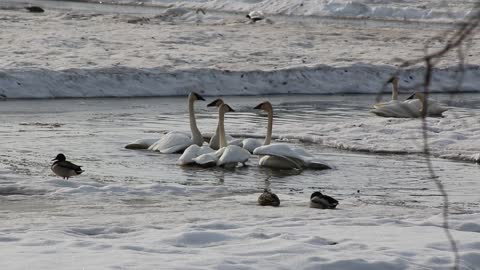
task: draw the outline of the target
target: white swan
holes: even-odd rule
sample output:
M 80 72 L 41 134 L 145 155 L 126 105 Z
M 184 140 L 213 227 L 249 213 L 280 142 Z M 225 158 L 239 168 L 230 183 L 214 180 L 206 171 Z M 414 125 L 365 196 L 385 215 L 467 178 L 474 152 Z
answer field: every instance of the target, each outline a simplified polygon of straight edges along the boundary
M 177 161 L 177 164 L 182 166 L 196 164 L 195 158 L 201 155 L 214 152 L 214 150 L 208 146 L 204 145 L 205 146 L 199 146 L 195 144 L 192 144 L 186 149 Z
M 215 152 L 204 154 L 197 157 L 193 159 L 198 165 L 203 166 L 209 166 L 214 165 L 225 167 L 235 167 L 239 163 L 245 164 L 250 157 L 250 153 L 246 150 L 236 145 L 227 145 L 227 142 L 225 134 L 224 121 L 224 117 L 225 113 L 230 112 L 235 112 L 232 108 L 226 104 L 222 104 L 219 108 L 219 117 L 218 121 L 219 133 L 219 141 L 220 149 Z
M 331 167 L 324 162 L 315 158 L 303 149 L 285 144 L 276 144 L 270 145 L 273 125 L 273 109 L 270 102 L 266 101 L 256 106 L 254 109 L 260 109 L 267 112 L 268 116 L 267 134 L 264 143 L 264 145 L 259 147 L 254 150 L 253 154 L 260 155 L 259 164 L 261 166 L 279 169 L 298 169 L 298 170 L 307 168 L 314 169 L 330 169 Z
M 374 104 L 373 107 L 374 108 L 376 109 L 384 106 L 394 104 L 399 102 L 398 99 L 398 77 L 394 76 L 387 82 L 392 84 L 392 98 L 390 101 L 381 103 Z
M 422 116 L 425 109 L 423 105 L 425 98 L 423 94 L 419 92 L 416 92 L 405 101 L 401 101 L 394 102 L 377 107 L 370 111 L 379 116 L 386 117 L 409 118 L 418 118 Z M 427 116 L 442 116 L 442 113 L 449 109 L 444 107 L 437 102 L 429 99 L 427 105 Z
M 251 11 L 250 13 L 245 16 L 253 23 L 257 22 L 255 21 L 263 20 L 265 17 L 264 13 L 261 11 Z
M 262 142 L 256 139 L 251 138 L 241 139 L 234 139 L 233 137 L 226 135 L 227 143 L 227 144 L 232 145 L 236 145 L 241 147 L 245 149 L 251 153 L 253 153 L 254 149 L 262 145 Z M 219 143 L 219 130 L 220 128 L 218 124 L 217 127 L 215 134 L 211 137 L 209 144 L 211 148 L 216 150 L 220 148 Z M 212 107 L 214 106 L 218 108 L 225 103 L 224 102 L 221 98 L 219 98 L 208 104 L 207 107 Z
M 197 100 L 206 100 L 195 92 L 191 92 L 188 97 L 188 105 L 190 126 L 191 132 L 191 136 L 187 134 L 179 132 L 170 132 L 165 135 L 159 140 L 150 146 L 148 149 L 153 151 L 157 151 L 163 153 L 175 153 L 182 152 L 188 147 L 193 144 L 200 146 L 203 144 L 203 138 L 196 124 L 195 116 L 194 111 L 194 102 Z

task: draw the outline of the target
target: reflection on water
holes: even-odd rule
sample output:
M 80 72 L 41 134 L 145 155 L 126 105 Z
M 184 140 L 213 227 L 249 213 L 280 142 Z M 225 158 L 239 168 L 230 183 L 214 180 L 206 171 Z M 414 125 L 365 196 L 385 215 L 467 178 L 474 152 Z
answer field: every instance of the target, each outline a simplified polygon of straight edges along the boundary
M 127 150 L 122 147 L 134 139 L 160 137 L 161 132 L 174 130 L 188 131 L 188 117 L 184 98 L 122 99 L 16 100 L 2 102 L 0 109 L 0 132 L 3 141 L 0 149 L 2 164 L 20 175 L 32 175 L 52 179 L 49 168 L 50 160 L 61 151 L 74 162 L 84 166 L 86 172 L 73 181 L 93 180 L 102 183 L 117 183 L 123 185 L 133 185 L 153 183 L 177 183 L 188 186 L 223 186 L 231 193 L 257 193 L 267 187 L 279 193 L 293 194 L 300 193 L 308 194 L 317 189 L 341 198 L 355 196 L 370 204 L 391 204 L 406 207 L 418 207 L 438 195 L 435 185 L 430 181 L 421 157 L 412 155 L 368 155 L 328 149 L 314 144 L 303 145 L 310 152 L 336 166 L 335 170 L 297 172 L 293 171 L 278 171 L 257 167 L 258 158 L 253 155 L 247 166 L 233 170 L 181 167 L 175 164 L 180 155 L 166 155 L 144 151 Z M 320 122 L 335 123 L 349 119 L 370 116 L 367 109 L 374 96 L 275 96 L 266 98 L 252 97 L 226 97 L 225 101 L 239 112 L 226 115 L 227 132 L 234 134 L 257 134 L 260 138 L 266 129 L 266 115 L 252 108 L 260 102 L 267 99 L 273 103 L 275 110 L 275 125 L 293 129 Z M 478 190 L 479 184 L 474 181 L 479 170 L 475 165 L 435 159 L 434 165 L 447 188 L 451 188 L 451 201 L 464 210 L 478 205 L 473 190 Z M 197 102 L 195 105 L 199 128 L 205 133 L 215 132 L 217 111 L 206 107 L 207 102 Z M 465 95 L 465 105 L 477 106 L 480 97 L 476 95 Z M 439 100 L 449 96 L 435 96 Z M 58 127 L 52 128 L 52 123 L 58 123 Z

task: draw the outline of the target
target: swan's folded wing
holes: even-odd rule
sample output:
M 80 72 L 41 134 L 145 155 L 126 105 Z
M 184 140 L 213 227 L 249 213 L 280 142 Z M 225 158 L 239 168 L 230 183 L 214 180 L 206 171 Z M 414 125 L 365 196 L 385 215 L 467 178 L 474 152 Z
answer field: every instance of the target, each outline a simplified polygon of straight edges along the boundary
M 225 147 L 222 154 L 217 163 L 218 166 L 221 166 L 225 164 L 236 163 L 245 163 L 250 157 L 250 153 L 246 150 L 238 146 L 232 145 Z
M 263 143 L 260 140 L 251 138 L 247 138 L 242 141 L 242 147 L 251 153 L 253 153 L 254 150 L 259 147 L 262 146 Z
M 408 100 L 406 101 L 393 103 L 379 107 L 370 111 L 371 112 L 379 116 L 386 117 L 409 118 L 416 118 L 420 116 L 420 111 L 421 105 L 418 100 Z
M 139 139 L 134 141 L 130 143 L 125 146 L 126 149 L 147 149 L 153 144 L 159 140 L 160 139 L 157 138 L 153 139 Z
M 195 163 L 201 166 L 214 166 L 217 164 L 218 158 L 215 154 L 215 152 L 211 152 L 211 153 L 202 154 L 192 160 L 195 162 Z
M 156 151 L 167 154 L 174 153 L 185 150 L 189 146 L 193 143 L 189 135 L 183 133 L 177 132 L 169 132 L 159 140 L 153 144 L 148 148 L 149 150 Z
M 194 144 L 190 146 L 189 146 L 178 159 L 177 162 L 178 165 L 188 165 L 194 163 L 193 159 L 197 157 L 199 155 L 198 153 L 200 149 L 200 148 L 198 145 Z
M 261 146 L 257 148 L 253 151 L 253 154 L 258 155 L 267 155 L 285 157 L 293 158 L 301 160 L 303 160 L 303 156 L 298 153 L 298 150 L 293 150 L 289 145 L 285 144 L 270 144 L 272 145 L 267 145 Z

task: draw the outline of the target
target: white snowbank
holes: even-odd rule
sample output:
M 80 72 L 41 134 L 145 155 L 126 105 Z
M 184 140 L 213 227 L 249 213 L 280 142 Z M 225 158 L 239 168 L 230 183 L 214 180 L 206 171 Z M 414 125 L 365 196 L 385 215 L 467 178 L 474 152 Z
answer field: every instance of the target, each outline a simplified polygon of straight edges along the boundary
M 191 91 L 196 91 L 206 96 L 229 95 L 305 94 L 373 93 L 378 93 L 389 76 L 396 70 L 392 67 L 357 64 L 352 66 L 340 67 L 323 66 L 290 68 L 277 70 L 264 71 L 260 70 L 250 71 L 237 71 L 205 69 L 168 71 L 161 69 L 150 69 L 116 68 L 85 70 L 79 69 L 72 69 L 60 71 L 44 70 L 10 70 L 0 74 L 0 93 L 9 98 L 53 98 L 76 97 L 123 97 L 187 95 Z M 479 91 L 478 82 L 480 75 L 480 68 L 476 66 L 468 66 L 466 70 L 464 80 L 460 87 L 456 88 L 457 68 L 438 69 L 434 73 L 431 91 L 435 92 L 454 91 Z M 402 88 L 410 89 L 415 86 L 420 85 L 423 73 L 423 68 L 417 68 L 403 73 Z
M 434 1 L 418 1 L 407 3 L 402 3 L 406 1 L 379 1 L 357 0 L 353 1 L 345 0 L 263 0 L 243 1 L 221 0 L 208 1 L 198 0 L 181 1 L 155 0 L 153 5 L 172 6 L 194 8 L 202 8 L 214 10 L 246 13 L 253 10 L 260 10 L 268 14 L 276 14 L 302 16 L 324 16 L 344 18 L 371 18 L 391 20 L 420 20 L 443 21 L 460 20 L 469 15 L 474 4 L 474 1 L 458 1 L 461 3 L 450 3 Z
M 368 24 L 359 26 L 357 22 L 324 23 L 315 21 L 298 21 L 287 17 L 275 18 L 273 24 L 265 23 L 247 24 L 245 17 L 238 14 L 199 14 L 179 8 L 163 11 L 159 14 L 118 14 L 75 11 L 50 10 L 44 14 L 32 14 L 19 10 L 0 10 L 2 38 L 12 42 L 0 42 L 0 96 L 4 98 L 102 97 L 157 96 L 183 95 L 193 90 L 201 92 L 206 95 L 242 95 L 287 94 L 376 93 L 395 70 L 395 58 L 407 59 L 422 56 L 425 40 L 444 32 L 446 27 L 429 24 L 409 25 L 400 22 L 386 25 Z M 458 54 L 452 52 L 442 60 L 434 74 L 432 91 L 456 90 Z M 478 82 L 480 67 L 479 58 L 467 58 L 465 80 L 458 90 L 465 91 L 479 91 Z M 401 88 L 415 88 L 424 75 L 421 66 L 402 73 Z M 480 46 L 471 46 L 468 53 L 475 56 L 480 52 Z M 432 49 L 440 48 L 442 43 L 432 43 Z M 221 3 L 216 1 L 209 1 L 202 4 Z M 269 4 L 264 0 L 256 4 Z

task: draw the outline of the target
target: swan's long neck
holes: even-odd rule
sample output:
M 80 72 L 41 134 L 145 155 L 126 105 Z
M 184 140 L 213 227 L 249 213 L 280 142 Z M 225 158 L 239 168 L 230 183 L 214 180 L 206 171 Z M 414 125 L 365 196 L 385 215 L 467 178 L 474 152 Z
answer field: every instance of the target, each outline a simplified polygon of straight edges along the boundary
M 392 100 L 398 100 L 398 81 L 396 80 L 395 79 L 392 83 Z
M 193 98 L 189 98 L 189 105 L 188 109 L 189 111 L 189 115 L 190 127 L 192 135 L 192 139 L 193 143 L 199 145 L 197 146 L 201 146 L 203 143 L 203 139 L 202 135 L 197 126 L 195 117 L 194 108 L 194 100 Z
M 227 146 L 224 124 L 224 117 L 225 113 L 223 109 L 221 108 L 219 111 L 218 129 L 219 135 L 219 148 L 222 148 Z
M 421 117 L 424 117 L 428 114 L 426 114 L 428 107 L 427 99 L 424 95 L 420 93 L 416 93 L 416 95 L 415 95 L 419 100 L 421 104 L 420 113 Z
M 269 109 L 271 110 L 268 110 L 268 117 L 267 132 L 264 143 L 264 145 L 269 145 L 271 142 L 272 135 L 273 123 L 273 110 Z

